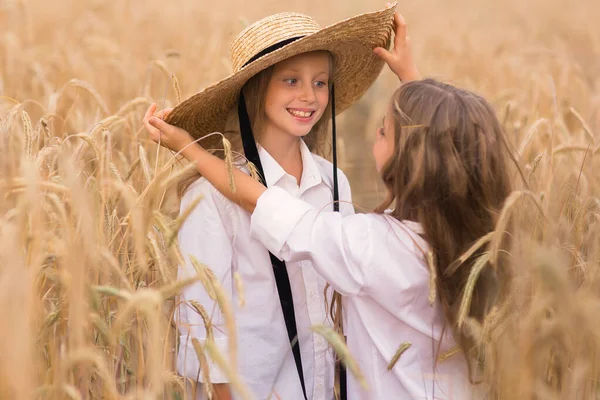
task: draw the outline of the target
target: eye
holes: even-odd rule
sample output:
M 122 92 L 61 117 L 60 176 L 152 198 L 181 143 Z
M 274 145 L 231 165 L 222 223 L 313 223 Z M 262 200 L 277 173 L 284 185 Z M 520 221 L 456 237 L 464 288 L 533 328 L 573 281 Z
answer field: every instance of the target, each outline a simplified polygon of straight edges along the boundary
M 284 82 L 289 83 L 287 84 L 293 85 L 297 83 L 299 81 L 295 78 L 287 78 L 289 79 L 284 79 Z
M 327 83 L 323 81 L 318 81 L 314 83 L 315 86 L 319 88 L 323 88 L 327 86 Z

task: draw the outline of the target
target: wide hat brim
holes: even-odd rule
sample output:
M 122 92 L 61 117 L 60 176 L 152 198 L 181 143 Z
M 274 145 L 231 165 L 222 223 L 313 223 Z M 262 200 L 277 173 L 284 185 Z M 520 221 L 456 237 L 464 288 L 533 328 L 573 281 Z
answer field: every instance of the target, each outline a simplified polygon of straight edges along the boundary
M 279 62 L 302 53 L 320 50 L 327 50 L 333 55 L 335 68 L 333 80 L 335 87 L 335 97 L 336 115 L 345 110 L 360 98 L 379 76 L 384 65 L 383 61 L 372 52 L 375 47 L 389 48 L 393 26 L 395 4 L 383 10 L 359 15 L 331 25 L 282 47 L 257 59 L 230 76 L 206 88 L 182 102 L 173 109 L 166 119 L 168 123 L 184 129 L 197 139 L 213 132 L 223 132 L 229 114 L 238 101 L 241 89 L 250 78 L 265 69 Z

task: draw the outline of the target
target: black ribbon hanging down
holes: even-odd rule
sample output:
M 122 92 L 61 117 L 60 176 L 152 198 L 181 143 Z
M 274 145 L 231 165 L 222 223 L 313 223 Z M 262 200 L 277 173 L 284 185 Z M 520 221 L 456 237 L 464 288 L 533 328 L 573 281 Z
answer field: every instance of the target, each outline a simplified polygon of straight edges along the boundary
M 339 212 L 339 194 L 338 185 L 337 162 L 337 140 L 336 129 L 335 106 L 335 92 L 333 82 L 331 88 L 331 101 L 332 123 L 332 152 L 333 174 L 333 200 L 334 202 L 333 207 L 335 212 Z
M 337 143 L 335 111 L 335 93 L 334 86 L 332 83 L 331 90 L 331 101 L 332 123 L 332 152 L 333 174 L 333 198 L 334 202 L 333 207 L 335 212 L 339 212 L 339 194 L 338 185 L 337 162 Z M 340 400 L 347 400 L 347 379 L 346 368 L 340 360 L 339 370 Z M 341 304 L 339 304 L 340 308 Z
M 288 336 L 295 362 L 304 397 L 307 400 L 306 386 L 304 379 L 300 348 L 297 331 L 297 327 L 291 287 L 285 262 L 281 261 L 271 253 L 269 253 Z M 265 175 L 259 155 L 248 114 L 244 96 L 241 91 L 238 103 L 238 114 L 243 147 L 246 158 L 254 164 L 264 185 L 267 186 Z M 335 111 L 335 93 L 333 83 L 331 89 L 332 133 L 333 177 L 333 211 L 339 211 L 339 196 L 337 166 L 337 153 Z M 248 61 L 245 66 L 263 56 L 301 38 L 297 37 L 280 42 L 260 52 Z M 340 388 L 341 400 L 346 400 L 346 370 L 341 366 L 340 375 Z

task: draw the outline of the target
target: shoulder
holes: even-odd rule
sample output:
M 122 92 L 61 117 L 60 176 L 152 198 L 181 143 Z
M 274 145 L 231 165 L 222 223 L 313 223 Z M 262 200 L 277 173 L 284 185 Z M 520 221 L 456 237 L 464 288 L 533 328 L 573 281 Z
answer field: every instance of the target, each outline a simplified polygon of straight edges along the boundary
M 390 265 L 400 265 L 404 270 L 422 269 L 421 265 L 425 259 L 427 248 L 422 238 L 408 225 L 389 216 L 373 213 L 362 213 L 343 217 L 341 227 L 335 229 L 341 236 L 342 242 L 350 257 L 356 265 L 360 265 L 367 269 L 373 275 L 373 279 L 369 279 L 370 284 L 386 277 L 389 272 Z
M 202 177 L 198 177 L 193 183 L 191 183 L 184 193 L 182 197 L 182 202 L 189 202 L 199 196 L 207 197 L 207 195 L 212 197 L 214 193 L 214 188 L 206 179 Z
M 429 245 L 422 236 L 422 228 L 420 224 L 412 221 L 400 221 L 390 215 L 380 214 L 378 216 L 380 220 L 380 226 L 384 233 L 383 246 L 387 245 L 393 249 L 393 253 L 389 255 L 408 262 L 412 261 L 419 270 L 422 270 L 421 266 L 426 262 L 426 255 L 429 250 Z
M 425 242 L 414 229 L 411 223 L 405 223 L 387 215 L 370 213 L 346 217 L 347 220 L 351 220 L 359 225 L 343 227 L 348 231 L 353 231 L 353 237 L 348 239 L 349 244 L 354 248 L 354 257 L 368 272 L 368 277 L 366 285 L 374 290 L 379 294 L 388 293 L 392 290 L 400 292 L 413 288 L 420 288 L 429 283 L 429 270 L 426 259 L 429 248 Z
M 224 196 L 209 182 L 204 177 L 200 176 L 193 183 L 192 182 L 182 196 L 181 202 L 189 202 L 199 196 L 209 197 L 216 201 L 221 202 L 232 203 Z M 240 161 L 238 156 L 234 161 L 234 167 L 249 175 L 249 173 L 247 166 L 244 162 Z
M 201 208 L 216 208 L 223 212 L 231 212 L 236 205 L 225 197 L 209 182 L 204 177 L 200 177 L 192 183 L 186 190 L 181 199 L 181 210 L 185 209 L 186 206 L 200 198 Z
M 180 205 L 180 215 L 188 214 L 183 225 L 189 229 L 207 231 L 224 229 L 224 231 L 230 240 L 234 238 L 239 224 L 239 211 L 241 210 L 237 205 L 226 198 L 211 184 L 204 178 L 200 177 L 190 185 L 182 197 Z M 186 234 L 186 230 L 182 228 L 181 235 Z
M 400 221 L 389 215 L 373 213 L 365 213 L 345 217 L 346 230 L 363 239 L 371 243 L 372 246 L 379 249 L 377 253 L 399 254 L 403 254 L 408 257 L 413 257 L 417 259 L 422 259 L 428 250 L 428 246 L 426 242 L 420 235 L 421 229 L 419 224 L 409 221 Z

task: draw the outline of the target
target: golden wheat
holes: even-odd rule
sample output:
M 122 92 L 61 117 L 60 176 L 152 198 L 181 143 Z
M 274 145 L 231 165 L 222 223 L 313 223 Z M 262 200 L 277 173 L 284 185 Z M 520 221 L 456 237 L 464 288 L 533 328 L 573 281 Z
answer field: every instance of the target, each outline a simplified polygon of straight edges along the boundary
M 0 301 L 4 322 L 0 332 L 0 397 L 14 399 L 123 399 L 146 398 L 188 399 L 184 378 L 175 376 L 174 357 L 178 344 L 173 319 L 180 289 L 199 280 L 225 315 L 227 332 L 236 332 L 232 306 L 209 267 L 192 260 L 197 276 L 177 282 L 175 268 L 185 262 L 177 241 L 178 231 L 201 198 L 180 213 L 174 183 L 195 167 L 148 141 L 140 119 L 150 102 L 168 108 L 231 72 L 227 47 L 234 34 L 250 22 L 273 12 L 292 10 L 314 15 L 323 25 L 375 8 L 367 1 L 249 3 L 238 0 L 226 0 L 206 11 L 206 3 L 185 0 L 177 7 L 166 7 L 158 1 L 101 2 L 60 0 L 52 3 L 33 0 L 0 3 Z M 410 27 L 420 71 L 481 93 L 494 104 L 525 175 L 501 212 L 496 230 L 481 238 L 448 270 L 449 275 L 470 257 L 485 255 L 477 265 L 503 278 L 502 299 L 481 322 L 468 315 L 479 268 L 474 269 L 460 307 L 461 324 L 479 343 L 483 386 L 489 399 L 554 399 L 599 398 L 600 344 L 597 325 L 600 308 L 600 139 L 600 29 L 596 21 L 600 2 L 584 0 L 575 5 L 563 0 L 456 1 L 428 0 L 400 5 Z M 369 93 L 338 119 L 340 166 L 349 176 L 357 209 L 372 209 L 384 196 L 368 148 L 398 80 L 386 70 Z M 230 354 L 220 355 L 209 339 L 203 348 L 194 342 L 207 383 L 209 358 L 226 369 L 239 393 L 251 397 L 235 370 L 235 342 Z M 358 373 L 341 338 L 319 328 L 354 373 Z M 201 316 L 210 338 L 212 320 L 200 304 L 189 303 Z M 244 302 L 243 283 L 233 274 L 240 308 Z M 435 280 L 443 277 L 431 275 L 429 297 L 435 298 Z M 254 165 L 247 164 L 252 177 L 261 179 Z M 512 243 L 509 251 L 499 251 L 506 238 Z M 507 262 L 506 268 L 497 268 L 500 253 Z M 234 156 L 224 143 L 230 169 Z M 210 383 L 201 388 L 211 397 Z M 439 362 L 455 353 L 452 348 Z

